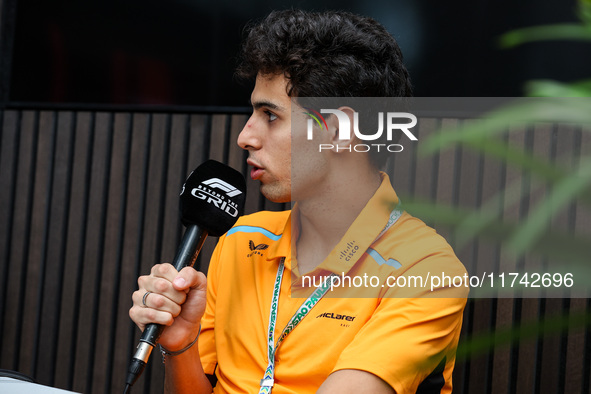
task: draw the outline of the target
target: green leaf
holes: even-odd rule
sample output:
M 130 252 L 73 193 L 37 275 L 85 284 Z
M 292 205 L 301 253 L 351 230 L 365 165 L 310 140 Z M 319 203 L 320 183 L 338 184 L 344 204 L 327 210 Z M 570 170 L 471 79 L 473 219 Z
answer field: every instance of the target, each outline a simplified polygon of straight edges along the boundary
M 591 29 L 589 26 L 580 24 L 555 24 L 551 25 L 537 26 L 519 29 L 504 34 L 499 38 L 498 43 L 501 48 L 510 48 L 530 42 L 550 40 L 574 40 L 591 41 Z
M 556 334 L 570 330 L 588 327 L 591 325 L 591 314 L 587 313 L 577 313 L 573 314 L 546 318 L 543 320 L 524 323 L 517 327 L 513 326 L 505 328 L 498 328 L 493 332 L 476 335 L 466 340 L 464 340 L 458 345 L 456 353 L 457 360 L 460 361 L 479 355 L 485 354 L 494 348 L 498 348 L 502 346 L 507 346 L 525 339 L 533 339 L 545 335 Z
M 550 80 L 534 80 L 526 82 L 525 87 L 526 95 L 532 97 L 587 97 L 591 96 L 591 81 L 586 81 L 583 83 L 568 84 Z
M 513 148 L 504 143 L 494 140 L 472 140 L 463 145 L 487 155 L 496 157 L 508 164 L 510 164 L 528 172 L 551 184 L 554 184 L 562 181 L 569 176 L 567 171 L 549 162 L 539 159 L 525 151 Z M 580 199 L 591 207 L 591 187 L 588 191 L 583 188 L 583 192 Z
M 465 218 L 457 224 L 455 232 L 457 247 L 461 248 L 466 245 L 469 241 L 475 238 L 486 228 L 494 224 L 502 214 L 503 206 L 511 206 L 522 198 L 521 189 L 522 187 L 521 182 L 513 182 L 513 183 L 485 201 L 478 209 L 466 214 Z
M 554 214 L 567 205 L 591 184 L 591 158 L 587 158 L 581 161 L 579 170 L 576 173 L 566 177 L 556 184 L 550 193 L 547 198 L 538 203 L 534 210 L 528 216 L 525 222 L 517 231 L 510 241 L 508 246 L 519 256 L 526 252 L 541 235 L 549 223 Z
M 591 1 L 589 0 L 579 0 L 577 14 L 579 18 L 584 23 L 588 26 L 591 25 Z
M 505 132 L 512 126 L 545 122 L 552 123 L 562 123 L 582 125 L 591 124 L 591 98 L 537 98 L 535 99 L 520 99 L 506 105 L 501 108 L 491 112 L 485 117 L 476 122 L 468 122 L 460 126 L 445 127 L 438 132 L 431 135 L 419 145 L 418 152 L 423 157 L 443 149 L 449 149 L 457 144 L 478 143 Z M 584 132 L 590 132 L 588 128 L 583 128 Z
M 481 141 L 471 140 L 464 145 L 490 156 L 496 157 L 502 160 L 508 164 L 512 164 L 530 172 L 549 182 L 555 182 L 564 178 L 567 172 L 554 165 L 538 158 L 522 150 L 513 148 L 504 143 L 494 140 Z
M 588 238 L 565 232 L 545 228 L 546 232 L 539 235 L 531 245 L 529 251 L 533 254 L 564 262 L 564 264 L 574 264 L 586 269 L 589 265 L 589 256 L 591 256 L 591 243 Z M 404 201 L 404 209 L 420 219 L 434 222 L 438 225 L 448 226 L 454 229 L 467 220 L 469 216 L 474 214 L 473 210 L 445 205 L 402 196 L 400 201 Z M 507 222 L 498 220 L 489 220 L 483 228 L 478 229 L 477 236 L 490 241 L 506 245 L 522 225 L 518 222 Z

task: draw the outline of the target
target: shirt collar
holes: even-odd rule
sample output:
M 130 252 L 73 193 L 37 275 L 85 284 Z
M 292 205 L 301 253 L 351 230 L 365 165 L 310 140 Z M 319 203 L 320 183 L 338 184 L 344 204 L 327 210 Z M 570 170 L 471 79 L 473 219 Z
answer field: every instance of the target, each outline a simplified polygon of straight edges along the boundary
M 376 239 L 387 223 L 391 212 L 399 202 L 398 198 L 390 183 L 390 179 L 386 173 L 380 172 L 382 180 L 379 187 L 337 245 L 320 265 L 315 269 L 332 272 L 339 274 L 348 272 Z M 267 260 L 275 260 L 282 257 L 286 257 L 286 268 L 291 268 L 291 251 L 295 249 L 295 241 L 299 232 L 298 213 L 298 207 L 296 203 L 286 222 L 282 237 L 277 242 L 270 246 L 267 256 Z
M 398 205 L 398 198 L 391 185 L 388 175 L 382 172 L 381 174 L 382 180 L 381 184 L 372 197 L 335 247 L 327 257 L 317 268 L 318 269 L 329 271 L 337 274 L 346 273 L 351 269 L 380 234 L 387 224 L 391 212 Z

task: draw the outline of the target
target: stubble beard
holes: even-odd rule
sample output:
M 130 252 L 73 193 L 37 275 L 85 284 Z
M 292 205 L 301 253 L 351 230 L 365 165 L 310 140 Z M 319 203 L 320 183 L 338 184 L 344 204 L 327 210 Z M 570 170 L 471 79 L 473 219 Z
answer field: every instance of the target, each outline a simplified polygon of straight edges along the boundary
M 284 185 L 278 182 L 273 184 L 265 184 L 261 183 L 260 187 L 260 191 L 266 198 L 272 202 L 277 203 L 287 203 L 291 202 L 291 185 Z

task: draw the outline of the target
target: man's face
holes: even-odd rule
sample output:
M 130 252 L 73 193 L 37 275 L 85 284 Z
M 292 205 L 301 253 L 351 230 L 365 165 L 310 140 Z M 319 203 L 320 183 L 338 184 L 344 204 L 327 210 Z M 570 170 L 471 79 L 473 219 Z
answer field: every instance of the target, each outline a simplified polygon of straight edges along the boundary
M 286 92 L 287 80 L 283 75 L 259 75 L 256 79 L 255 87 L 251 95 L 251 102 L 253 109 L 253 113 L 238 137 L 238 145 L 250 153 L 247 162 L 252 168 L 250 175 L 253 179 L 261 182 L 261 191 L 265 197 L 274 202 L 291 202 L 291 119 L 290 98 Z

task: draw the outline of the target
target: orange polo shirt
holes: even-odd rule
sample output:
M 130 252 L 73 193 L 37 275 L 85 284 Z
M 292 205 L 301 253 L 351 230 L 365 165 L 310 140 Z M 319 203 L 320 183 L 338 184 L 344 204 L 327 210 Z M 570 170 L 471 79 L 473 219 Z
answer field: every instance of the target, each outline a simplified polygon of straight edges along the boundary
M 378 376 L 389 384 L 398 393 L 451 392 L 451 378 L 467 289 L 438 286 L 432 290 L 433 282 L 423 286 L 400 287 L 392 286 L 392 278 L 426 277 L 439 274 L 462 276 L 466 271 L 445 240 L 418 219 L 404 213 L 383 233 L 398 199 L 385 173 L 382 184 L 330 255 L 309 276 L 320 278 L 332 272 L 344 279 L 351 276 L 353 285 L 338 287 L 326 295 L 285 339 L 277 351 L 273 393 L 314 393 L 332 371 L 346 369 L 364 370 Z M 303 279 L 297 270 L 296 260 L 292 255 L 292 211 L 262 212 L 242 217 L 230 231 L 220 239 L 212 257 L 208 274 L 207 302 L 199 344 L 202 364 L 207 374 L 216 374 L 218 381 L 213 393 L 256 393 L 267 366 L 267 334 L 273 289 L 280 259 L 285 258 L 285 272 L 280 291 L 275 335 L 276 339 L 305 298 L 294 297 L 302 290 Z M 364 275 L 372 281 L 361 287 L 354 287 Z

